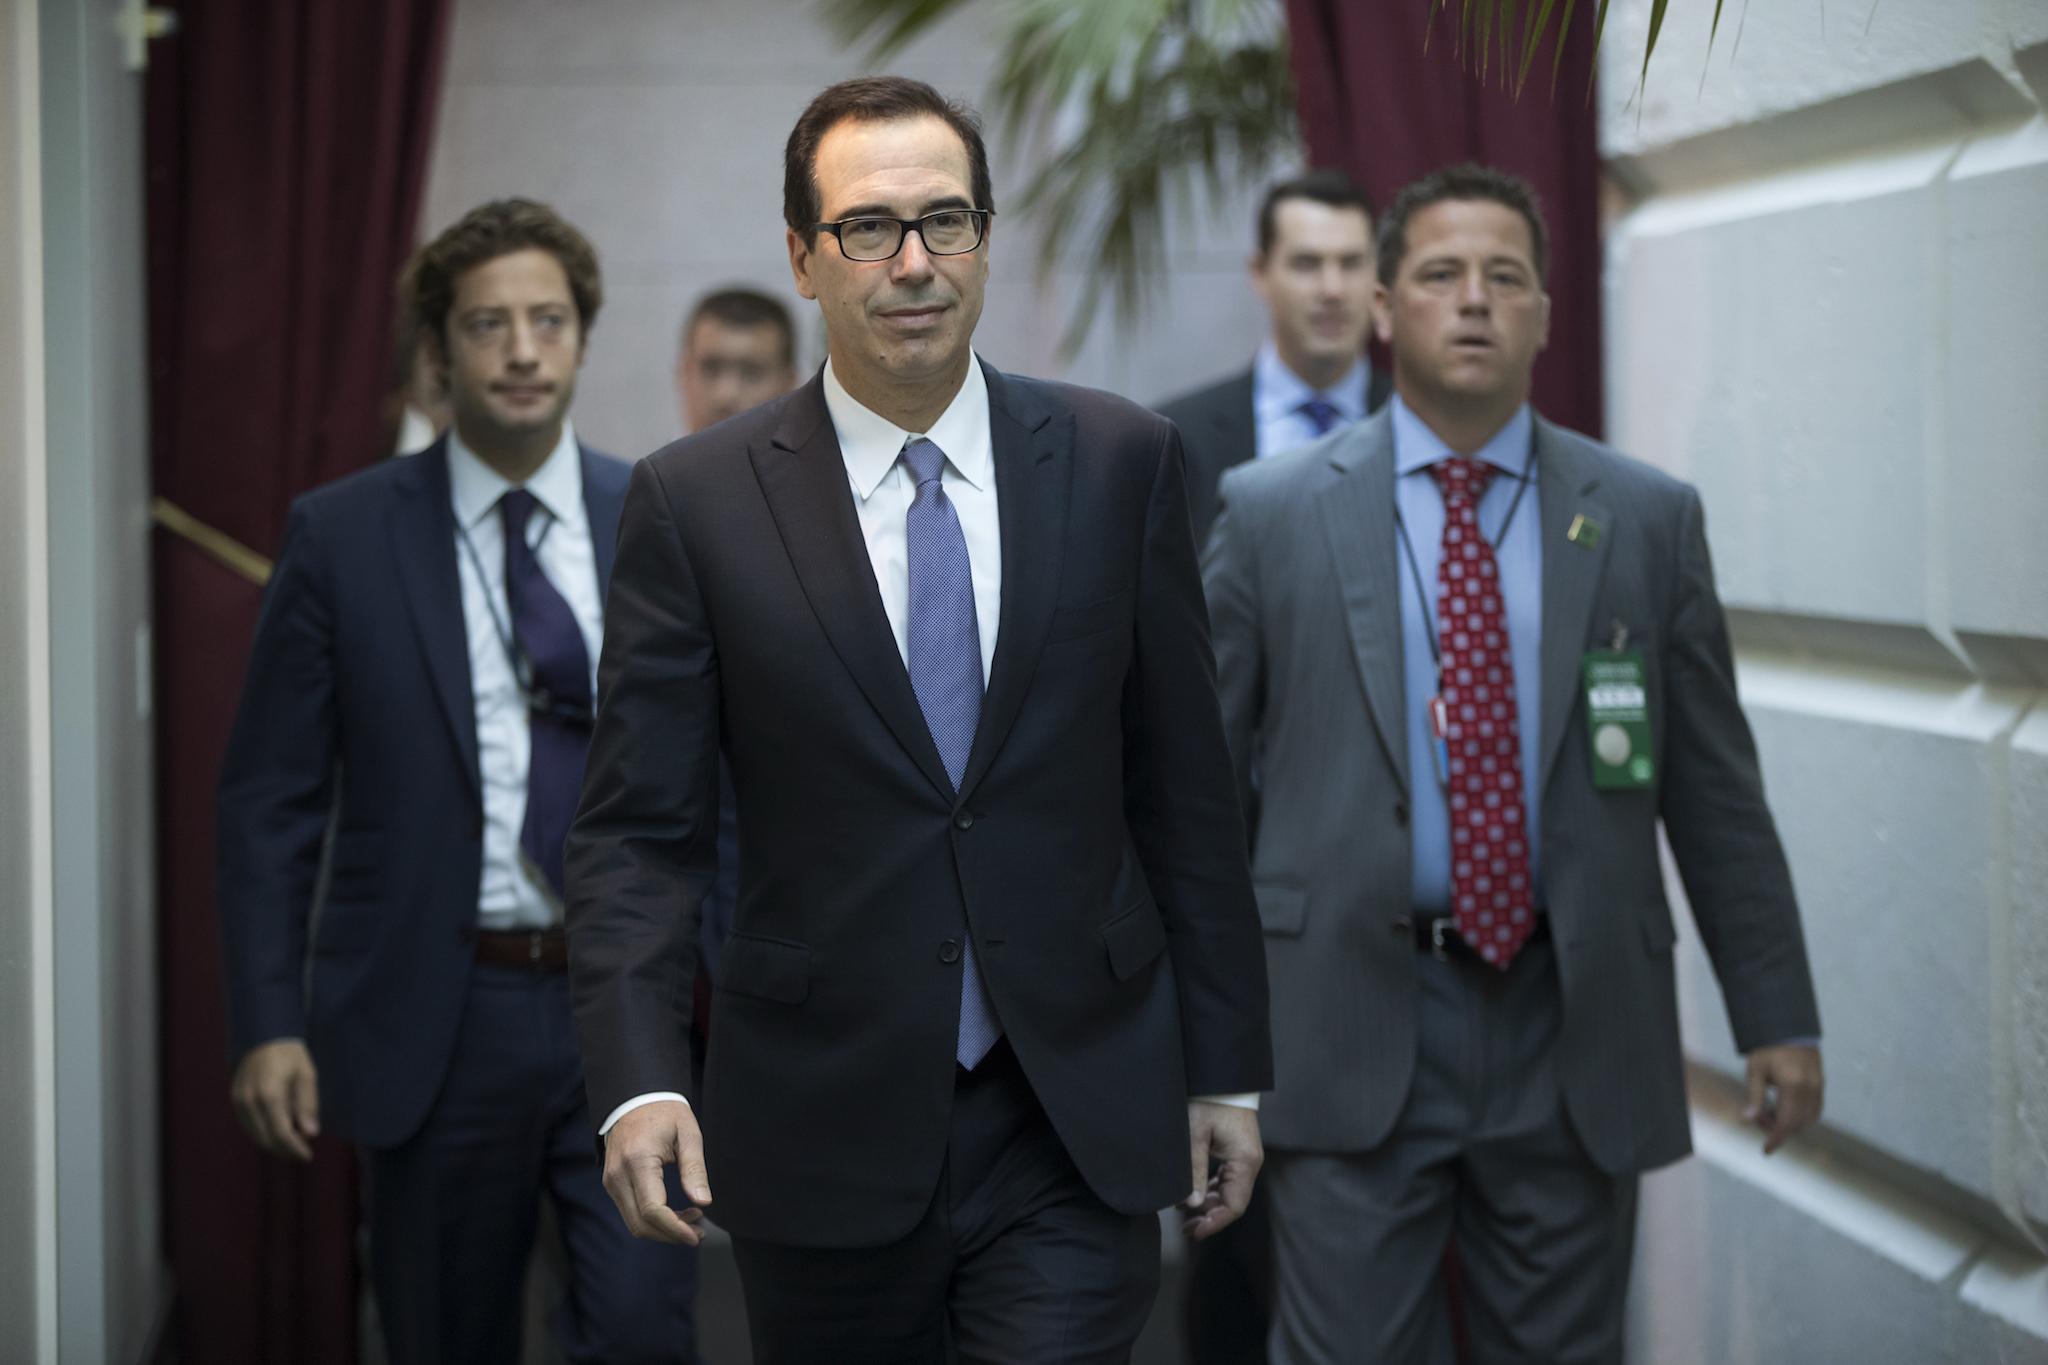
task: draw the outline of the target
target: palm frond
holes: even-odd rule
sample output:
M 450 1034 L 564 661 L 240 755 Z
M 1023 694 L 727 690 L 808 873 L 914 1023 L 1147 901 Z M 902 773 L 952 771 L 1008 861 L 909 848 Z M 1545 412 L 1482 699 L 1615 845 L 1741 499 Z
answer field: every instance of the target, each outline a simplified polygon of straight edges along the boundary
M 1020 211 L 1035 217 L 1042 234 L 1037 265 L 1041 281 L 1066 263 L 1085 261 L 1089 290 L 1066 326 L 1064 345 L 1070 355 L 1084 341 L 1105 300 L 1125 322 L 1141 316 L 1160 284 L 1171 212 L 1200 185 L 1214 198 L 1260 181 L 1299 147 L 1283 0 L 1001 0 L 1006 22 L 989 98 L 1013 149 L 1041 145 L 1051 148 L 1021 192 Z M 1424 49 L 1441 16 L 1454 26 L 1457 62 L 1479 80 L 1487 79 L 1498 59 L 1500 82 L 1519 99 L 1546 40 L 1551 44 L 1550 94 L 1553 100 L 1568 46 L 1583 39 L 1574 29 L 1576 0 L 1422 0 L 1398 0 L 1426 7 Z M 819 0 L 829 22 L 848 43 L 866 44 L 868 61 L 879 64 L 970 4 L 972 0 Z M 1662 31 L 1670 0 L 1652 0 L 1637 90 L 1639 94 Z M 1611 0 L 1597 0 L 1591 15 L 1590 53 L 1596 55 L 1604 37 Z M 1708 56 L 1718 34 L 1725 0 L 1713 0 Z

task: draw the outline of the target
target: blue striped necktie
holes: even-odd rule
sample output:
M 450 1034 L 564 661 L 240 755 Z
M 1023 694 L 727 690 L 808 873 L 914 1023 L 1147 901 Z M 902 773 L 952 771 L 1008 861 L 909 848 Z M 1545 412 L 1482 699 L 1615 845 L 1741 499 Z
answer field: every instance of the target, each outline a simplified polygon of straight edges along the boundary
M 984 689 L 971 566 L 958 516 L 940 483 L 946 455 L 934 443 L 921 437 L 909 439 L 899 457 L 915 479 L 915 495 L 906 515 L 908 583 L 907 620 L 908 669 L 914 693 L 949 779 L 958 793 L 979 721 Z M 1002 1031 L 978 967 L 970 931 L 962 933 L 962 982 L 955 1056 L 961 1066 L 972 1070 L 995 1044 Z

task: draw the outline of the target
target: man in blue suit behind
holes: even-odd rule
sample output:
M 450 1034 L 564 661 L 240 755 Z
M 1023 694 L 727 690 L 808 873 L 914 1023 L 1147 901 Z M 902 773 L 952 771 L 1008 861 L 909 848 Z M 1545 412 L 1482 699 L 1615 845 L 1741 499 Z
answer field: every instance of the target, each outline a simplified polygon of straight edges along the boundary
M 578 796 L 591 721 L 594 672 L 628 466 L 580 446 L 566 417 L 602 292 L 596 255 L 583 235 L 544 205 L 512 198 L 478 207 L 417 254 L 403 278 L 404 303 L 450 394 L 454 424 L 431 448 L 317 489 L 296 502 L 263 608 L 221 781 L 219 870 L 238 1118 L 264 1149 L 304 1161 L 321 1130 L 357 1141 L 365 1155 L 372 1280 L 394 1364 L 518 1359 L 521 1293 L 543 1192 L 553 1201 L 569 1263 L 568 1296 L 554 1322 L 561 1351 L 572 1361 L 693 1362 L 694 1252 L 630 1239 L 601 1188 L 568 1006 L 562 926 L 563 841 Z

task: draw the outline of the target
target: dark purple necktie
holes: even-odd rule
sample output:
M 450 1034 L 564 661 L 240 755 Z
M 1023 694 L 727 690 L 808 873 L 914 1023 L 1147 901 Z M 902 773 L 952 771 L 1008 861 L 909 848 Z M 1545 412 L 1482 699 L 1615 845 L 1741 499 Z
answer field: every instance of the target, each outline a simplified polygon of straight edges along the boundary
M 1338 424 L 1341 414 L 1334 405 L 1323 399 L 1311 397 L 1296 409 L 1312 426 L 1317 437 L 1325 435 Z
M 591 696 L 589 653 L 573 611 L 542 570 L 525 534 L 537 500 L 524 488 L 509 490 L 500 501 L 505 543 L 505 582 L 516 656 L 523 662 L 523 683 L 528 696 L 531 744 L 525 817 L 520 846 L 560 897 L 564 888 L 564 843 L 579 798 L 590 732 Z

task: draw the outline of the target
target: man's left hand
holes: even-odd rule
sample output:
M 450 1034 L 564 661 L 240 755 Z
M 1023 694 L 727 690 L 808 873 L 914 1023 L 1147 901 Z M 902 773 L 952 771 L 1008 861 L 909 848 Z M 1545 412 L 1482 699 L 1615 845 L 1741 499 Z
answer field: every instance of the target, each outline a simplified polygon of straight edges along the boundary
M 1246 1107 L 1196 1100 L 1189 1105 L 1193 1191 L 1183 1203 L 1184 1233 L 1193 1240 L 1205 1240 L 1238 1219 L 1245 1212 L 1263 1157 L 1257 1111 Z M 1217 1166 L 1213 1176 L 1210 1170 L 1212 1156 Z
M 1766 1132 L 1765 1154 L 1773 1153 L 1789 1139 L 1818 1120 L 1823 1108 L 1824 1078 L 1819 1048 L 1801 1045 L 1759 1047 L 1747 1055 L 1747 1101 L 1742 1117 Z

